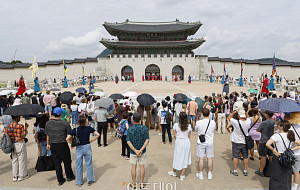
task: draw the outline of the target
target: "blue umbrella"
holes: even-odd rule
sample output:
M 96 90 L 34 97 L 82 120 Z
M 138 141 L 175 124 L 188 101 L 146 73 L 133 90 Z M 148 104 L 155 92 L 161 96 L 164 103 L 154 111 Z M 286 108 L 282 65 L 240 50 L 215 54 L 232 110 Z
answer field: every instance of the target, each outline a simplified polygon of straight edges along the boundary
M 76 89 L 76 92 L 81 93 L 88 91 L 83 87 L 80 87 Z
M 259 103 L 258 107 L 259 109 L 263 109 L 279 113 L 296 112 L 300 112 L 300 106 L 294 101 L 290 99 L 282 98 L 269 98 L 271 99 L 267 99 Z

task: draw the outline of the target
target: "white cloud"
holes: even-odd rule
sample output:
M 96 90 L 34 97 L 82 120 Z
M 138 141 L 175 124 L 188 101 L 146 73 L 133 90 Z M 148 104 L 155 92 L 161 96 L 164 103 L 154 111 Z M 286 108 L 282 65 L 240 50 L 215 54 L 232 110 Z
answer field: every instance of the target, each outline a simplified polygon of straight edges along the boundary
M 84 52 L 89 51 L 98 50 L 99 48 L 99 41 L 105 36 L 103 31 L 105 30 L 101 27 L 100 27 L 88 32 L 82 36 L 76 37 L 72 36 L 66 37 L 58 41 L 51 41 L 49 42 L 47 48 L 46 46 L 46 51 L 52 53 L 76 53 L 84 51 Z
M 279 49 L 278 56 L 279 56 L 285 59 L 292 60 L 299 60 L 300 58 L 300 41 L 296 42 L 289 42 L 284 45 L 284 46 Z

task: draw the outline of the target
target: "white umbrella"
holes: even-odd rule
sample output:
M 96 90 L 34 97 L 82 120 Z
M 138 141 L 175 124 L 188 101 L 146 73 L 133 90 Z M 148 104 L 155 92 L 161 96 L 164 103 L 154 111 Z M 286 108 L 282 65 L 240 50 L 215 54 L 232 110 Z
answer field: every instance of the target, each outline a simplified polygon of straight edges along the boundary
M 31 90 L 28 90 L 22 94 L 24 94 L 27 93 L 28 95 L 35 92 L 33 91 L 35 90 L 29 89 Z
M 104 92 L 98 91 L 93 94 L 95 96 L 103 97 L 107 94 Z
M 7 95 L 11 93 L 11 90 L 3 90 L 0 92 L 0 96 L 2 96 Z
M 123 94 L 123 96 L 128 97 L 137 97 L 138 95 L 138 93 L 131 91 L 127 91 L 127 92 Z

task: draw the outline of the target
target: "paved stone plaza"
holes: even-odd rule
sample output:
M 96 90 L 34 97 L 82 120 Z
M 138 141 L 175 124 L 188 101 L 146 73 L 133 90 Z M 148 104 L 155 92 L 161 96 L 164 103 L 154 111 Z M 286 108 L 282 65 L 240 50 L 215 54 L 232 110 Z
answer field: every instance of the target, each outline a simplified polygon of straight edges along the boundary
M 255 155 L 255 161 L 249 160 L 249 176 L 243 176 L 241 170 L 243 167 L 242 163 L 239 164 L 239 176 L 235 177 L 228 172 L 232 168 L 231 143 L 229 139 L 229 134 L 221 135 L 216 134 L 214 140 L 215 153 L 213 175 L 213 180 L 207 180 L 207 172 L 204 173 L 204 180 L 199 180 L 195 175 L 198 170 L 198 158 L 196 155 L 196 147 L 197 133 L 193 132 L 191 137 L 192 157 L 192 163 L 191 167 L 187 169 L 185 181 L 180 181 L 178 177 L 174 177 L 168 176 L 167 172 L 172 169 L 172 164 L 174 145 L 165 144 L 161 145 L 161 137 L 154 130 L 150 130 L 150 143 L 147 149 L 147 159 L 145 181 L 151 183 L 145 189 L 149 189 L 164 190 L 171 189 L 175 190 L 175 183 L 177 190 L 216 189 L 262 189 L 268 187 L 269 178 L 259 177 L 253 173 L 259 166 L 258 154 Z M 87 187 L 85 168 L 84 171 L 84 185 L 80 188 L 76 186 L 74 181 L 66 183 L 62 186 L 58 188 L 55 171 L 37 173 L 34 169 L 37 158 L 37 148 L 33 136 L 31 127 L 35 119 L 31 119 L 28 124 L 30 124 L 27 147 L 28 157 L 28 170 L 30 178 L 21 182 L 12 182 L 11 159 L 0 151 L 0 189 L 73 189 L 85 189 L 118 190 L 126 189 L 127 184 L 131 182 L 130 167 L 129 161 L 120 157 L 121 151 L 121 141 L 113 135 L 108 135 L 108 147 L 98 147 L 95 141 L 92 145 L 93 151 L 93 164 L 96 181 L 91 187 Z M 155 98 L 160 99 L 167 94 L 171 96 L 175 93 L 181 92 L 186 94 L 199 96 L 210 95 L 214 92 L 217 94 L 222 92 L 222 85 L 202 82 L 193 82 L 189 84 L 186 82 L 134 82 L 121 82 L 117 85 L 112 82 L 106 82 L 96 83 L 97 88 L 101 88 L 108 94 L 129 91 L 134 91 L 138 93 L 148 93 L 153 94 Z M 72 161 L 72 165 L 75 173 L 75 149 L 71 149 Z M 247 88 L 234 86 L 229 91 L 242 91 L 246 92 Z M 75 91 L 75 86 L 65 90 Z M 21 122 L 25 123 L 22 118 Z M 164 188 L 160 187 L 164 184 Z

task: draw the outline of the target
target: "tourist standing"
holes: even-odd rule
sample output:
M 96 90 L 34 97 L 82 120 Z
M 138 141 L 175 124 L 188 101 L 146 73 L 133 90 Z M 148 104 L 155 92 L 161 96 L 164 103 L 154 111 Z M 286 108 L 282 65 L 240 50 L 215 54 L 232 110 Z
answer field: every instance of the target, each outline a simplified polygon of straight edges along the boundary
M 244 165 L 244 169 L 243 174 L 244 176 L 248 176 L 248 170 L 247 172 L 248 166 L 248 150 L 246 145 L 244 133 L 247 137 L 248 135 L 248 130 L 250 127 L 251 123 L 250 119 L 246 117 L 246 115 L 245 110 L 238 110 L 229 115 L 228 118 L 233 127 L 233 131 L 231 139 L 233 143 L 232 146 L 233 161 L 234 169 L 229 172 L 235 176 L 238 176 L 237 168 L 238 166 L 238 159 L 240 158 L 240 154 L 242 154 Z M 234 113 L 238 113 L 238 120 L 233 118 Z M 242 130 L 244 131 L 242 133 L 241 129 Z
M 195 119 L 198 107 L 198 105 L 195 101 L 196 97 L 194 95 L 192 98 L 191 96 L 191 100 L 190 103 L 189 101 L 187 105 L 188 117 L 189 122 L 192 124 L 192 128 L 194 131 L 195 125 Z
M 175 118 L 175 123 L 178 123 L 179 114 L 182 112 L 182 105 L 181 101 L 179 101 L 175 104 L 174 109 L 175 114 L 174 112 Z
M 214 136 L 214 131 L 216 127 L 216 124 L 214 120 L 210 120 L 209 117 L 210 112 L 207 108 L 203 108 L 203 117 L 205 117 L 201 120 L 197 121 L 196 126 L 196 131 L 198 131 L 198 134 L 199 138 L 197 138 L 197 155 L 199 158 L 199 172 L 195 176 L 202 180 L 203 178 L 204 159 L 205 153 L 207 157 L 208 175 L 208 179 L 212 179 L 213 160 L 212 159 L 214 156 L 214 144 L 213 140 Z M 204 135 L 205 139 L 205 141 L 201 142 L 200 139 L 200 135 Z
M 224 104 L 222 98 L 219 98 L 218 104 L 219 103 L 216 107 L 216 112 L 218 116 L 217 118 L 218 124 L 218 134 L 222 134 L 221 133 L 225 134 L 226 132 L 226 124 L 225 107 L 225 102 Z
M 8 102 L 4 96 L 0 96 L 0 103 L 1 115 L 2 117 L 4 112 L 8 107 Z
M 71 128 L 68 122 L 64 120 L 61 120 L 63 109 L 59 107 L 58 107 L 53 110 L 53 114 L 54 118 L 46 123 L 45 129 L 45 133 L 47 136 L 47 150 L 51 150 L 51 154 L 54 164 L 55 167 L 58 184 L 60 186 L 64 184 L 66 180 L 63 176 L 61 163 L 63 162 L 64 164 L 65 172 L 67 177 L 67 181 L 71 181 L 75 179 L 75 177 L 72 170 L 71 163 L 71 159 L 70 150 L 68 145 L 66 141 L 67 134 L 71 133 Z
M 300 112 L 294 112 L 292 113 L 291 113 L 288 120 L 291 124 L 291 126 L 290 130 L 293 130 L 295 134 L 296 140 L 297 141 L 299 141 L 300 139 Z M 292 189 L 293 190 L 297 190 L 297 188 L 299 183 L 300 173 L 299 175 L 300 169 L 300 150 L 295 150 L 294 152 L 295 156 L 295 160 L 296 162 L 293 166 L 294 183 Z
M 166 116 L 168 111 L 171 115 L 171 111 L 167 108 L 167 102 L 162 102 L 162 104 L 163 108 L 158 111 L 159 121 L 160 125 L 162 129 L 162 144 L 166 144 L 165 139 L 165 137 L 166 129 L 168 134 L 169 139 L 169 143 L 172 144 L 172 138 L 170 128 L 171 123 L 167 123 L 167 119 Z
M 286 149 L 286 148 L 290 148 L 291 150 L 295 150 L 300 148 L 300 141 L 295 141 L 295 135 L 293 131 L 289 130 L 291 126 L 291 124 L 286 120 L 284 120 L 279 122 L 279 127 L 280 133 L 272 135 L 270 139 L 267 141 L 266 145 L 268 149 L 272 151 L 274 155 L 272 161 L 270 174 L 269 189 L 276 190 L 291 190 L 292 176 L 292 166 L 281 166 L 279 163 L 279 158 L 280 154 L 283 154 Z M 274 142 L 275 148 L 271 146 Z
M 227 96 L 229 93 L 229 81 L 228 76 L 227 74 L 224 82 L 223 91 L 224 92 L 226 93 Z
M 20 181 L 21 181 L 28 178 L 29 176 L 27 172 L 27 151 L 26 147 L 25 140 L 24 140 L 28 133 L 27 129 L 28 129 L 29 125 L 25 122 L 25 127 L 21 124 L 19 124 L 20 118 L 20 116 L 12 116 L 13 122 L 6 127 L 5 129 L 5 133 L 7 133 L 11 139 L 13 143 L 13 150 L 11 155 L 12 157 L 12 166 L 13 182 Z
M 173 162 L 173 170 L 167 173 L 170 175 L 175 177 L 177 176 L 176 171 L 181 170 L 180 179 L 182 182 L 185 178 L 185 172 L 188 166 L 191 165 L 191 148 L 190 139 L 192 129 L 190 124 L 188 124 L 188 117 L 186 113 L 182 111 L 179 115 L 179 123 L 175 123 L 173 127 L 174 133 L 174 138 L 176 139 L 175 144 Z
M 257 108 L 256 107 L 251 109 L 252 117 L 250 117 L 251 122 L 251 126 L 249 132 L 250 137 L 251 135 L 252 140 L 254 140 L 257 146 L 257 151 L 259 152 L 260 141 L 261 137 L 261 133 L 257 131 L 257 129 L 262 121 L 262 119 L 259 112 Z M 250 160 L 254 160 L 254 146 L 250 151 Z M 248 112 L 248 114 L 250 110 L 249 108 Z M 259 158 L 261 158 L 260 155 Z
M 129 128 L 129 121 L 128 123 L 129 114 L 128 112 L 124 112 L 123 114 L 123 118 L 120 122 L 120 126 L 122 126 L 122 133 L 123 135 L 121 139 L 122 145 L 122 150 L 121 157 L 126 157 L 126 159 L 129 159 L 130 155 L 129 149 L 129 145 L 128 145 L 126 140 L 127 134 L 127 132 Z M 125 152 L 126 150 L 126 154 Z
M 49 118 L 51 118 L 52 107 L 51 102 L 52 96 L 50 95 L 50 91 L 48 90 L 47 89 L 46 94 L 43 98 L 43 102 L 45 106 L 45 112 L 49 114 Z
M 75 127 L 76 127 L 78 123 L 77 124 L 78 116 L 78 106 L 75 99 L 74 101 L 73 99 L 71 107 L 72 115 L 72 126 Z
M 47 141 L 45 133 L 45 128 L 46 124 L 49 120 L 49 118 L 48 114 L 43 114 L 40 119 L 40 123 L 39 121 L 36 132 L 39 133 L 43 134 L 45 135 L 38 135 L 39 145 L 40 143 L 41 152 L 41 156 L 51 156 L 51 151 L 49 150 L 47 150 Z M 40 139 L 39 137 L 40 136 Z
M 266 144 L 267 142 L 274 133 L 274 128 L 275 122 L 272 118 L 274 113 L 270 111 L 267 110 L 265 113 L 266 120 L 261 122 L 258 128 L 257 127 L 257 131 L 261 133 L 260 143 L 259 146 L 259 153 L 261 157 L 259 170 L 255 171 L 256 174 L 262 177 L 264 176 L 263 173 L 266 163 L 266 156 L 267 158 L 267 155 L 272 162 L 272 157 L 273 155 L 271 151 L 266 147 Z
M 95 121 L 97 122 L 98 128 L 98 132 L 100 135 L 98 139 L 98 147 L 102 146 L 101 141 L 101 133 L 103 133 L 103 143 L 105 148 L 108 144 L 107 143 L 107 117 L 109 117 L 109 115 L 106 109 L 104 108 L 99 107 L 99 108 L 95 110 L 94 117 L 95 115 Z
M 134 125 L 129 128 L 127 132 L 127 135 L 126 140 L 130 148 L 130 162 L 132 165 L 131 169 L 132 183 L 133 188 L 136 188 L 136 169 L 138 163 L 140 167 L 140 189 L 145 187 L 144 181 L 145 173 L 145 169 L 144 165 L 146 164 L 146 148 L 150 141 L 148 128 L 145 126 L 141 125 L 141 115 L 138 113 L 134 113 L 133 116 Z
M 89 126 L 86 126 L 86 120 L 87 120 L 85 116 L 81 115 L 78 120 L 79 126 L 79 127 L 73 129 L 68 135 L 66 139 L 69 143 L 72 143 L 72 138 L 73 136 L 77 136 L 79 138 L 80 144 L 76 146 L 76 154 L 75 152 L 76 160 L 76 177 L 75 182 L 80 188 L 83 184 L 83 158 L 85 158 L 86 169 L 88 186 L 91 186 L 95 181 L 94 173 L 93 170 L 92 155 L 92 151 L 90 143 L 94 142 L 100 135 L 99 133 Z M 90 134 L 94 134 L 95 136 L 90 141 Z

